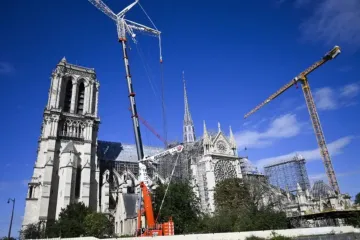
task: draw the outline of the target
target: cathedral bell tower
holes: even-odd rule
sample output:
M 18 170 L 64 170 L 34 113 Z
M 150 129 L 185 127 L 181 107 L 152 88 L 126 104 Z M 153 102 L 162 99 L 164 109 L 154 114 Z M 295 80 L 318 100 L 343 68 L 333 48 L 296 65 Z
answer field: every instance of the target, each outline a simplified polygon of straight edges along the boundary
M 96 211 L 98 207 L 98 194 L 99 170 L 96 153 L 98 128 L 100 121 L 98 117 L 98 101 L 99 83 L 94 69 L 82 67 L 68 63 L 64 57 L 57 65 L 52 74 L 47 104 L 44 111 L 41 132 L 33 174 L 28 186 L 23 226 L 41 221 L 56 220 L 61 209 L 74 202 L 82 202 Z

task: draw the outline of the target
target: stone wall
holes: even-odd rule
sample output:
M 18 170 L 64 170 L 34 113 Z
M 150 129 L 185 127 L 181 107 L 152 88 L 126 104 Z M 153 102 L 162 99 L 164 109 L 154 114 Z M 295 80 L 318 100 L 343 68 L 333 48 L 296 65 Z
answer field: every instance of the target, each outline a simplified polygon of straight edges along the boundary
M 284 230 L 266 231 L 242 232 L 225 233 L 203 234 L 181 235 L 170 236 L 156 237 L 156 239 L 163 240 L 182 240 L 184 239 L 189 240 L 245 240 L 247 237 L 254 236 L 266 238 L 271 237 L 273 232 L 281 235 L 290 237 L 309 236 L 316 236 L 330 234 L 340 234 L 353 233 L 360 234 L 360 229 L 355 228 L 350 226 L 345 226 L 341 227 L 332 227 L 310 228 L 288 229 Z M 68 238 L 65 240 L 98 240 L 98 238 L 92 237 L 83 237 L 79 238 Z M 138 239 L 140 238 L 130 237 L 128 238 L 120 238 L 124 240 Z M 153 239 L 153 237 L 143 237 L 140 239 Z M 59 240 L 59 238 L 49 238 L 48 240 Z M 116 240 L 116 238 L 110 238 L 107 240 Z M 335 237 L 331 239 L 336 239 Z M 338 239 L 343 239 L 342 237 Z

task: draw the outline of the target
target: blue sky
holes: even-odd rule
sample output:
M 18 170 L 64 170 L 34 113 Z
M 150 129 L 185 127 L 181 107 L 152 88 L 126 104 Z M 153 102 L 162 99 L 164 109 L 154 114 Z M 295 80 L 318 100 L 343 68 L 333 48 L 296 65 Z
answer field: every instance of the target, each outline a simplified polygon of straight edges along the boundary
M 322 56 L 335 45 L 342 46 L 342 54 L 310 75 L 309 80 L 319 111 L 321 121 L 341 190 L 353 195 L 359 192 L 360 168 L 358 161 L 359 132 L 360 51 L 359 1 L 320 0 L 313 4 L 309 0 L 199 1 L 177 1 L 153 0 L 142 1 L 142 5 L 162 32 L 163 48 L 164 93 L 165 97 L 169 140 L 178 140 L 182 139 L 183 95 L 181 72 L 185 71 L 191 112 L 198 136 L 202 135 L 202 121 L 206 120 L 208 128 L 216 129 L 218 120 L 226 134 L 230 125 L 235 133 L 241 156 L 246 154 L 255 165 L 260 166 L 296 152 L 303 154 L 308 160 L 307 169 L 312 180 L 324 179 L 325 175 L 301 89 L 292 88 L 245 121 L 243 115 Z M 117 41 L 115 24 L 86 0 L 44 1 L 4 0 L 0 9 L 0 82 L 0 99 L 2 103 L 0 166 L 2 170 L 0 177 L 0 236 L 6 236 L 11 208 L 6 202 L 9 197 L 16 197 L 13 236 L 17 235 L 23 216 L 27 182 L 33 170 L 43 110 L 47 100 L 51 72 L 64 55 L 72 63 L 95 68 L 101 85 L 100 89 L 99 112 L 102 122 L 98 139 L 134 143 L 133 131 L 129 114 L 127 92 L 120 45 Z M 163 136 L 160 95 L 161 83 L 157 39 L 139 34 L 137 47 L 133 43 L 129 52 L 134 86 L 137 96 L 138 112 Z M 138 6 L 127 15 L 129 19 L 152 26 Z M 141 125 L 144 144 L 161 146 L 161 142 Z M 108 0 L 107 3 L 116 13 L 132 1 Z

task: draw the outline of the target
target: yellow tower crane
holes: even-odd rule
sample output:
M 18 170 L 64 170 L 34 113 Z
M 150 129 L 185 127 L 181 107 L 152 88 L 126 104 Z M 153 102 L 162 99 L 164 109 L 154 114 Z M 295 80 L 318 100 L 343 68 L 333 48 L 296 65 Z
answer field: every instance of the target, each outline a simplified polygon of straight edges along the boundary
M 257 111 L 272 100 L 276 98 L 288 89 L 299 82 L 302 84 L 302 88 L 307 106 L 311 119 L 314 130 L 320 151 L 326 171 L 329 182 L 332 187 L 337 194 L 339 194 L 340 190 L 332 164 L 331 160 L 326 144 L 325 139 L 320 122 L 318 114 L 316 108 L 314 100 L 311 93 L 310 88 L 307 77 L 308 73 L 309 74 L 321 66 L 328 61 L 333 59 L 339 55 L 341 51 L 339 46 L 335 46 L 334 48 L 327 53 L 324 57 L 302 72 L 296 77 L 273 94 L 263 102 L 248 113 L 244 117 L 245 119 Z

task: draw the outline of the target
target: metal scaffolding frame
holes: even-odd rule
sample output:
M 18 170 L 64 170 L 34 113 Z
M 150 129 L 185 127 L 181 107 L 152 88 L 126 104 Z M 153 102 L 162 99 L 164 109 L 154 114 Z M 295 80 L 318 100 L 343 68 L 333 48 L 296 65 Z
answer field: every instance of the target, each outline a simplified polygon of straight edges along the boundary
M 288 190 L 289 192 L 294 193 L 297 191 L 297 185 L 298 183 L 303 190 L 310 189 L 310 184 L 305 164 L 306 164 L 306 160 L 300 155 L 295 155 L 292 159 L 279 162 L 265 166 L 264 169 L 265 174 L 270 184 L 278 187 L 284 190 Z

